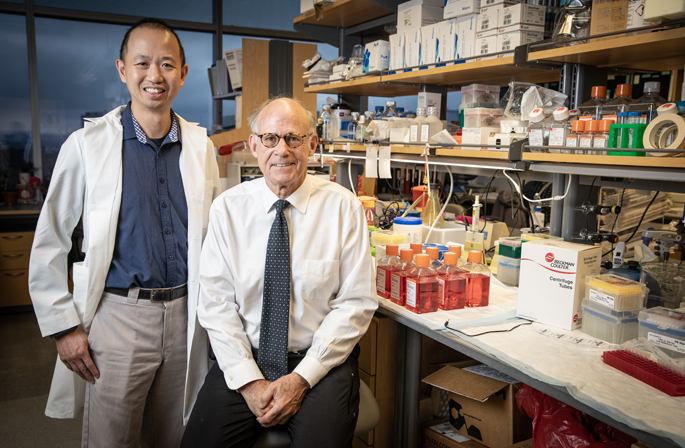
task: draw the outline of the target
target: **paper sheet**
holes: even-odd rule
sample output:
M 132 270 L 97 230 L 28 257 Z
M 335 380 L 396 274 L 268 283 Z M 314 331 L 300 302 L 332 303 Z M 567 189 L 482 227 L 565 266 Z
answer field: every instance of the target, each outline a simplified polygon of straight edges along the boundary
M 383 146 L 385 147 L 380 147 L 379 152 L 379 168 L 380 178 L 388 179 L 392 177 L 391 172 L 390 166 L 391 148 L 390 146 Z
M 366 147 L 366 159 L 365 166 L 366 164 L 365 177 L 368 178 L 378 178 L 377 171 L 377 148 L 372 146 Z

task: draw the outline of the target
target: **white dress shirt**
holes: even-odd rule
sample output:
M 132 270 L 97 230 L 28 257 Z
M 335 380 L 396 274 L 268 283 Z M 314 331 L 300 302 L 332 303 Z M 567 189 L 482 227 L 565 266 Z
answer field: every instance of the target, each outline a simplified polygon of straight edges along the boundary
M 343 363 L 366 331 L 378 304 L 367 227 L 361 202 L 349 191 L 334 183 L 307 175 L 303 184 L 287 200 L 291 205 L 284 210 L 288 225 L 291 253 L 291 294 L 288 350 L 292 352 L 308 349 L 305 357 L 295 370 L 313 387 L 333 368 Z M 236 389 L 263 376 L 252 355 L 251 348 L 259 348 L 259 339 L 267 242 L 276 211 L 273 205 L 279 198 L 266 186 L 264 178 L 240 184 L 219 196 L 212 205 L 208 232 L 203 246 L 200 267 L 201 291 L 197 314 L 201 325 L 208 331 L 212 347 L 229 389 Z

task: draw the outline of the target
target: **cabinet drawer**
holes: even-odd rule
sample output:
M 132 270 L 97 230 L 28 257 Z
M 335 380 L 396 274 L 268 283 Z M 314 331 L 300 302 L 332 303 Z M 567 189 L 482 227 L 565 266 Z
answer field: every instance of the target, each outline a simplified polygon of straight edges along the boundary
M 359 373 L 360 380 L 367 384 L 369 388 L 375 397 L 375 376 L 371 376 L 365 373 L 364 371 L 360 370 Z M 360 439 L 367 445 L 370 446 L 374 444 L 374 429 L 366 434 L 358 437 Z
M 362 337 L 359 343 L 360 347 L 360 353 L 358 361 L 360 370 L 370 375 L 376 375 L 376 360 L 378 320 L 377 317 L 373 317 L 366 334 Z
M 0 252 L 11 251 L 30 251 L 33 242 L 34 232 L 7 232 L 5 233 L 0 233 Z
M 15 252 L 0 252 L 0 271 L 5 270 L 13 270 L 28 269 L 29 261 L 30 251 L 19 251 Z
M 31 305 L 28 287 L 28 269 L 18 270 L 4 271 L 0 272 L 0 289 L 2 292 L 0 300 L 0 306 L 8 306 Z

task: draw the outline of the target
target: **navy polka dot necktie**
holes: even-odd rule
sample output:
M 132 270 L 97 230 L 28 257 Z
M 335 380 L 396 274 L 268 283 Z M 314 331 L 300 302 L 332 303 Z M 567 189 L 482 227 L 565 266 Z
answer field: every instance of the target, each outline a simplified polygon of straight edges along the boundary
M 270 232 L 267 248 L 264 281 L 264 287 L 258 358 L 258 365 L 264 376 L 269 381 L 274 381 L 287 374 L 288 332 L 290 300 L 290 279 L 291 275 L 289 237 L 287 222 L 283 211 L 291 204 L 285 200 L 280 199 L 274 203 L 277 213 Z

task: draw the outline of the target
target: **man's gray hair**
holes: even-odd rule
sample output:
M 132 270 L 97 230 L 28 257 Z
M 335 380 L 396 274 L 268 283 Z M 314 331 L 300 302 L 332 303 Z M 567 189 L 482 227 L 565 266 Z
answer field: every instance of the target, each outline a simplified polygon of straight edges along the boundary
M 286 95 L 280 95 L 271 98 L 261 104 L 252 112 L 248 118 L 249 125 L 253 134 L 259 134 L 258 125 L 259 117 L 263 110 L 273 102 L 277 100 L 286 99 L 299 105 L 306 112 L 308 119 L 308 133 L 316 133 L 317 120 L 314 114 L 310 111 L 309 111 L 304 103 L 298 99 L 292 98 Z

